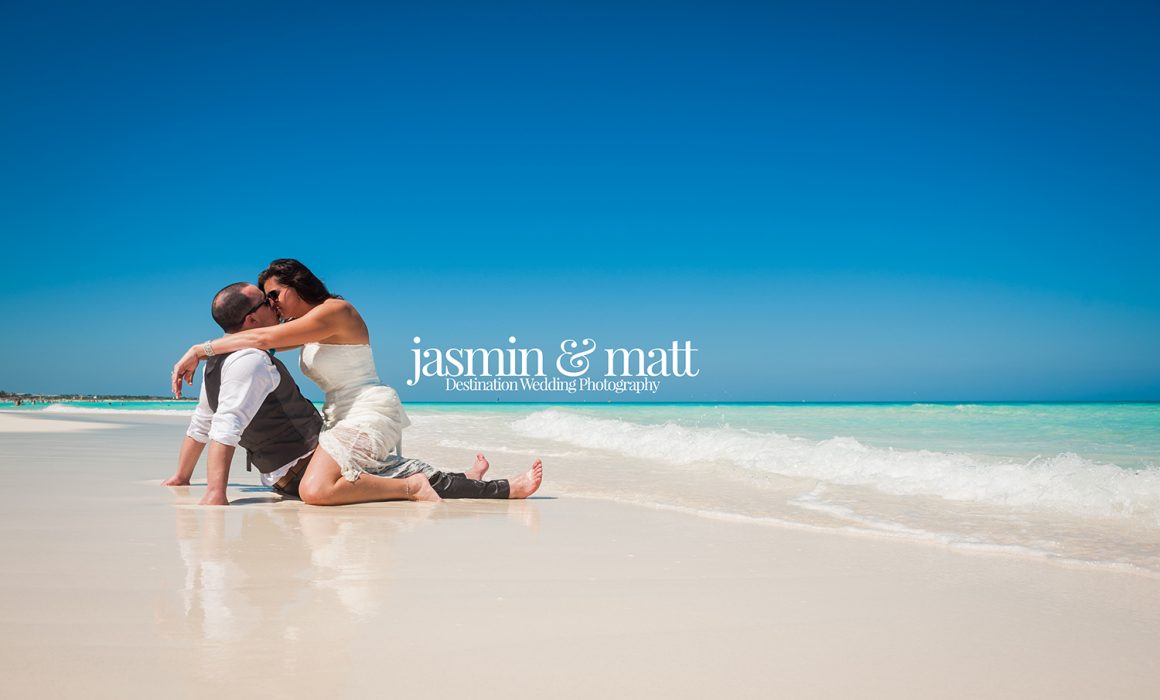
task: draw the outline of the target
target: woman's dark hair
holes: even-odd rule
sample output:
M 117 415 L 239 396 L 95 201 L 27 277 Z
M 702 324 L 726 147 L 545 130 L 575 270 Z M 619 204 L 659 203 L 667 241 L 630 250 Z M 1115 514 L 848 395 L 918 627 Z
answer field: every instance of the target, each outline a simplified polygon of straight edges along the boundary
M 310 304 L 319 304 L 327 299 L 334 298 L 342 299 L 339 295 L 332 294 L 321 280 L 312 273 L 305 265 L 294 259 L 278 259 L 271 262 L 268 267 L 259 274 L 258 281 L 258 287 L 264 290 L 264 284 L 269 278 L 274 277 L 282 284 L 293 289 L 302 300 Z

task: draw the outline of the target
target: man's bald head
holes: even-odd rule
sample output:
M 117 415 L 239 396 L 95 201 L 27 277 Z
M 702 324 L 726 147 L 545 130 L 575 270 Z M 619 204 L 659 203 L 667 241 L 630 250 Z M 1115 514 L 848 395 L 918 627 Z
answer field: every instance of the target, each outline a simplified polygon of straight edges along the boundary
M 244 282 L 238 282 L 229 285 L 220 290 L 214 297 L 211 308 L 212 317 L 226 333 L 234 333 L 240 331 L 247 315 L 252 312 L 254 305 L 260 303 L 263 297 L 262 292 L 254 285 Z

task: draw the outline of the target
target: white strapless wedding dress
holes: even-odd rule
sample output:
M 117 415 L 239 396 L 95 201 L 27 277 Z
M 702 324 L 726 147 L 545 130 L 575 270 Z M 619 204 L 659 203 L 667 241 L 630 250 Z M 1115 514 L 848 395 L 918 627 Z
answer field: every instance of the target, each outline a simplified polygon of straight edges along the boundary
M 318 444 L 338 463 L 345 478 L 354 482 L 362 472 L 392 477 L 401 465 L 399 457 L 391 454 L 401 442 L 402 431 L 410 422 L 394 389 L 381 383 L 377 374 L 370 345 L 341 345 L 310 343 L 303 345 L 300 355 L 300 367 L 303 373 L 325 391 L 325 403 L 322 412 L 324 423 Z

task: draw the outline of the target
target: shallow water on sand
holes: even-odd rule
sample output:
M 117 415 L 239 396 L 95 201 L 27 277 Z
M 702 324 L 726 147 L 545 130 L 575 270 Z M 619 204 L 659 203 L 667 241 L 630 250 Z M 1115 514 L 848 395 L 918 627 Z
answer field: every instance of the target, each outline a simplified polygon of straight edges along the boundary
M 953 405 L 851 404 L 845 405 L 632 405 L 544 407 L 416 406 L 410 447 L 483 449 L 544 458 L 551 478 L 575 493 L 695 512 L 708 517 L 749 519 L 796 526 L 834 528 L 891 537 L 912 538 L 952 546 L 1160 573 L 1160 404 L 1009 404 Z
M 1031 404 L 686 404 L 680 405 L 412 404 L 407 407 L 414 423 L 405 435 L 404 451 L 448 469 L 464 470 L 466 456 L 482 450 L 492 459 L 494 478 L 512 474 L 541 457 L 555 491 L 685 511 L 713 518 L 742 519 L 796 527 L 837 529 L 864 534 L 920 540 L 957 548 L 983 550 L 1160 574 L 1160 404 Z M 20 408 L 64 417 L 190 412 L 192 405 L 167 402 L 87 402 Z

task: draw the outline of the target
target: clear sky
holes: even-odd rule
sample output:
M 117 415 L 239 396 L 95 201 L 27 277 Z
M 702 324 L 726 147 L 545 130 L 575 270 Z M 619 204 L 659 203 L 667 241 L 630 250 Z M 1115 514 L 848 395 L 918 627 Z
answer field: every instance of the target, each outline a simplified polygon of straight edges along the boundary
M 493 400 L 495 395 L 450 393 L 433 377 L 409 388 L 412 337 L 438 347 L 536 346 L 551 356 L 562 339 L 591 337 L 600 345 L 651 348 L 689 339 L 698 350 L 699 377 L 663 382 L 662 400 L 975 400 L 1160 399 L 1160 6 L 1153 2 L 533 2 L 7 3 L 0 22 L 0 225 L 4 254 L 0 389 L 29 392 L 165 393 L 170 366 L 188 346 L 215 335 L 208 300 L 226 282 L 250 280 L 274 257 L 298 257 L 362 311 L 370 327 L 380 374 L 408 400 Z M 504 400 L 556 398 L 508 393 Z

